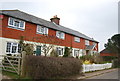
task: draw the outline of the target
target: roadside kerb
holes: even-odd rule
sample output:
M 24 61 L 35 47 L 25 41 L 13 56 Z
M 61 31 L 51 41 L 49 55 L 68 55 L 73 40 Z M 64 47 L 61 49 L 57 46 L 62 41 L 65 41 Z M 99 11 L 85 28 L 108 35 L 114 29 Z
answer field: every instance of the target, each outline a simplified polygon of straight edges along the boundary
M 102 74 L 111 72 L 117 70 L 116 67 L 115 69 L 111 69 L 105 70 L 94 72 L 89 73 L 85 73 L 84 76 L 81 76 L 76 79 L 84 79 L 89 78 L 95 76 L 101 75 Z

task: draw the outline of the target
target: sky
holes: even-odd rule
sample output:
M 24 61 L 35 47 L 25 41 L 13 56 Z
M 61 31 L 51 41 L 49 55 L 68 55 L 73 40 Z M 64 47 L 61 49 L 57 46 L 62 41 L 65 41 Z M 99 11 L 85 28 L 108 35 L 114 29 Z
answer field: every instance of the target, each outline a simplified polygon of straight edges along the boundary
M 6 10 L 10 10 L 17 9 L 33 15 L 46 20 L 49 21 L 50 21 L 50 17 L 51 18 L 55 15 L 57 15 L 60 19 L 60 25 L 76 30 L 92 38 L 93 38 L 99 42 L 99 51 L 103 50 L 104 48 L 104 44 L 108 42 L 106 41 L 113 36 L 113 35 L 118 33 L 118 4 L 119 0 L 0 0 L 0 11 L 1 9 Z

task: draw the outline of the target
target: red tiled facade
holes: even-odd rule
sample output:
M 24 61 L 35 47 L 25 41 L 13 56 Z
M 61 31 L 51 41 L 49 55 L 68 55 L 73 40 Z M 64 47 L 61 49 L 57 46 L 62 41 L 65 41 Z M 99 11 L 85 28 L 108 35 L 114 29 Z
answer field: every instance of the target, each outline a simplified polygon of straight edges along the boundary
M 60 39 L 56 37 L 56 30 L 52 29 L 49 28 L 49 31 L 48 36 L 43 35 L 39 34 L 36 33 L 36 31 L 37 25 L 30 22 L 25 21 L 25 30 L 23 31 L 11 28 L 8 28 L 8 22 L 9 16 L 4 15 L 0 15 L 0 21 L 2 21 L 2 36 L 0 35 L 1 37 L 8 38 L 16 39 L 20 39 L 20 36 L 24 36 L 25 38 L 25 40 L 34 42 L 38 42 L 45 43 L 43 42 L 48 41 L 44 39 L 44 41 L 40 40 L 42 41 L 38 40 L 40 41 L 36 40 L 33 40 L 33 38 L 38 37 L 38 38 L 42 36 L 42 37 L 46 37 L 53 36 L 54 38 L 54 40 L 58 41 L 62 42 L 58 44 L 61 46 L 72 47 L 74 48 L 85 49 L 85 40 L 84 38 L 80 38 L 80 42 L 75 42 L 74 39 L 75 36 L 65 33 L 65 39 Z M 98 42 L 95 43 L 97 43 L 96 48 L 96 50 L 94 47 L 94 50 L 98 51 Z M 93 43 L 94 41 L 89 40 L 91 46 L 92 44 L 93 46 Z

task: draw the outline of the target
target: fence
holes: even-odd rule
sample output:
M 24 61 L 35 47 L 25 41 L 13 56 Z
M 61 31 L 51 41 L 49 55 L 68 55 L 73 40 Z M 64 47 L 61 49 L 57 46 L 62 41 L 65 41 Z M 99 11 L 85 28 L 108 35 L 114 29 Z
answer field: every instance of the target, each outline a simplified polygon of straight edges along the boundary
M 4 56 L 4 60 L 1 62 L 0 63 L 1 66 L 3 66 L 3 70 L 16 73 L 19 75 L 21 74 L 21 76 L 23 72 L 22 69 L 23 71 L 23 66 L 24 60 L 23 60 L 25 56 L 24 52 L 22 55 L 22 57 L 18 55 L 19 56 L 6 56 L 8 55 Z M 83 72 L 87 72 L 99 70 L 107 69 L 112 67 L 112 63 L 108 63 L 104 64 L 83 64 Z
M 20 71 L 21 67 L 20 69 L 21 65 L 20 67 L 21 63 L 20 65 L 21 61 L 21 56 L 20 55 L 14 56 L 8 55 L 4 55 L 4 61 L 3 59 L 1 65 L 3 66 L 3 70 L 11 72 L 16 73 L 19 75 L 20 73 Z
M 83 64 L 83 72 L 87 72 L 99 70 L 107 69 L 112 67 L 112 63 L 108 63 L 104 64 Z

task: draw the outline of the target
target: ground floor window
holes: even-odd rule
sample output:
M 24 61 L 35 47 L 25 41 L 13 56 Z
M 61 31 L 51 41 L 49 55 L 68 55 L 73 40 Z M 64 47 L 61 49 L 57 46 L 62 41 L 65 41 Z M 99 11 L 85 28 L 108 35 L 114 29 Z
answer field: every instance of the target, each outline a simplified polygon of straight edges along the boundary
M 74 50 L 74 56 L 79 56 L 79 50 Z
M 17 43 L 7 42 L 6 51 L 6 53 L 12 54 L 10 53 L 20 53 L 21 52 L 21 48 L 19 44 Z
M 57 47 L 57 51 L 58 55 L 63 55 L 63 48 L 59 47 Z

